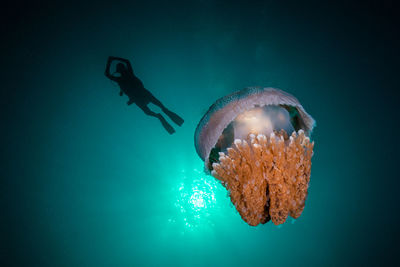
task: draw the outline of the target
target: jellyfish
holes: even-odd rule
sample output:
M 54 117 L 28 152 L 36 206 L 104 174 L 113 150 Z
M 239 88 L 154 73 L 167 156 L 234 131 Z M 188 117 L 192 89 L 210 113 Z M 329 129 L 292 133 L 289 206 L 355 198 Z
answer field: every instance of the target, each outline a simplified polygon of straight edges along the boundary
M 205 165 L 205 171 L 221 181 L 222 185 L 228 190 L 231 201 L 244 221 L 252 226 L 266 223 L 271 220 L 275 225 L 283 224 L 289 216 L 297 219 L 303 211 L 308 192 L 314 143 L 310 141 L 310 136 L 315 123 L 314 119 L 307 113 L 297 99 L 289 93 L 273 88 L 249 87 L 219 99 L 213 104 L 199 122 L 195 132 L 195 148 Z

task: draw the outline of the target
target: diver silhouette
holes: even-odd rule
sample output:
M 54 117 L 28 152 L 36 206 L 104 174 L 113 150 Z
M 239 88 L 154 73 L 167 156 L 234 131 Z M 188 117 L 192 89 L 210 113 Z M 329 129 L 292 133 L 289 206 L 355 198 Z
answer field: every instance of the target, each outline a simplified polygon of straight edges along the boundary
M 173 134 L 175 132 L 174 128 L 170 125 L 160 113 L 156 113 L 149 109 L 148 105 L 150 102 L 160 107 L 163 112 L 175 123 L 180 126 L 183 124 L 184 120 L 179 116 L 173 112 L 169 110 L 156 98 L 152 94 L 152 93 L 145 88 L 141 80 L 137 77 L 135 75 L 129 60 L 122 58 L 109 56 L 106 67 L 105 74 L 110 80 L 117 82 L 120 88 L 120 96 L 124 96 L 122 95 L 125 94 L 129 97 L 128 106 L 134 103 L 143 110 L 145 114 L 158 118 L 163 126 L 168 132 L 169 134 Z M 116 64 L 116 71 L 112 74 L 110 73 L 110 69 L 112 61 L 122 61 Z M 119 74 L 119 76 L 114 76 L 115 72 Z

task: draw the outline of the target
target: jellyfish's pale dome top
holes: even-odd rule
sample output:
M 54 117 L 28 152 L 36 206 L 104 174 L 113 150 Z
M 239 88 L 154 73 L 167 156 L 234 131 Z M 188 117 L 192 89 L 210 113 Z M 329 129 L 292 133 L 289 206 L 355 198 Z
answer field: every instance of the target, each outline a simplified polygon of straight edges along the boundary
M 238 115 L 234 120 L 234 126 L 230 129 L 231 133 L 231 137 L 234 139 L 238 139 L 245 140 L 250 133 L 256 134 L 262 134 L 268 136 L 275 130 L 279 131 L 279 130 L 283 129 L 286 133 L 290 134 L 295 131 L 294 127 L 291 122 L 290 114 L 285 108 L 278 106 L 272 105 L 274 106 L 268 105 L 270 106 L 258 107 L 254 108 L 246 111 Z M 224 131 L 223 134 L 227 135 L 227 131 Z M 224 135 L 223 138 L 227 138 Z
M 289 133 L 294 130 L 303 129 L 307 135 L 310 135 L 315 123 L 314 119 L 307 113 L 295 97 L 281 90 L 273 88 L 249 87 L 219 99 L 212 105 L 200 121 L 195 132 L 195 144 L 196 150 L 207 166 L 208 162 L 208 158 L 211 150 L 217 143 L 223 132 L 231 122 L 235 120 L 235 138 L 244 139 L 250 131 L 266 134 L 276 129 L 283 129 Z M 294 129 L 290 122 L 289 112 L 282 106 L 292 108 L 297 111 L 298 117 L 298 129 Z

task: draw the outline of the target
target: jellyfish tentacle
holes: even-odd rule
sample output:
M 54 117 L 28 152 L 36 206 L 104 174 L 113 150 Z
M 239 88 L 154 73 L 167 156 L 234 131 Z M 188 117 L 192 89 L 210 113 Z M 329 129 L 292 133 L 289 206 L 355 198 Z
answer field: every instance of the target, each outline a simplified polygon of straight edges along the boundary
M 284 143 L 279 135 L 271 134 L 271 148 L 275 157 L 273 162 L 274 166 L 272 175 L 269 183 L 270 187 L 270 194 L 271 202 L 270 213 L 272 222 L 277 225 L 284 223 L 288 215 L 288 210 L 287 206 L 288 200 L 287 191 L 288 189 L 285 183 L 284 173 L 282 170 L 285 164 L 284 156 Z
M 311 161 L 313 145 L 302 133 L 293 133 L 289 136 L 281 131 L 271 134 L 269 138 L 263 135 L 249 135 L 247 140 L 235 140 L 234 147 L 227 150 L 227 154 L 219 153 L 219 163 L 214 163 L 212 174 L 223 182 L 229 193 L 232 202 L 245 222 L 251 225 L 256 225 L 271 220 L 276 225 L 284 223 L 289 215 L 296 219 L 303 212 L 311 166 Z

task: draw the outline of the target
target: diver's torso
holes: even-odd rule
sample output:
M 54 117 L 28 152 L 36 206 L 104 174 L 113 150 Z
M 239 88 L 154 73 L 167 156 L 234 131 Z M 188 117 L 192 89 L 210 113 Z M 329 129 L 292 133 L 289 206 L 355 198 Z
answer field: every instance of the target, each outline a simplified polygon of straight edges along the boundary
M 118 82 L 119 85 L 122 91 L 132 100 L 136 102 L 138 102 L 136 101 L 142 102 L 148 98 L 152 94 L 146 89 L 145 89 L 143 84 L 141 80 L 134 75 L 127 75 L 125 76 L 121 76 Z

